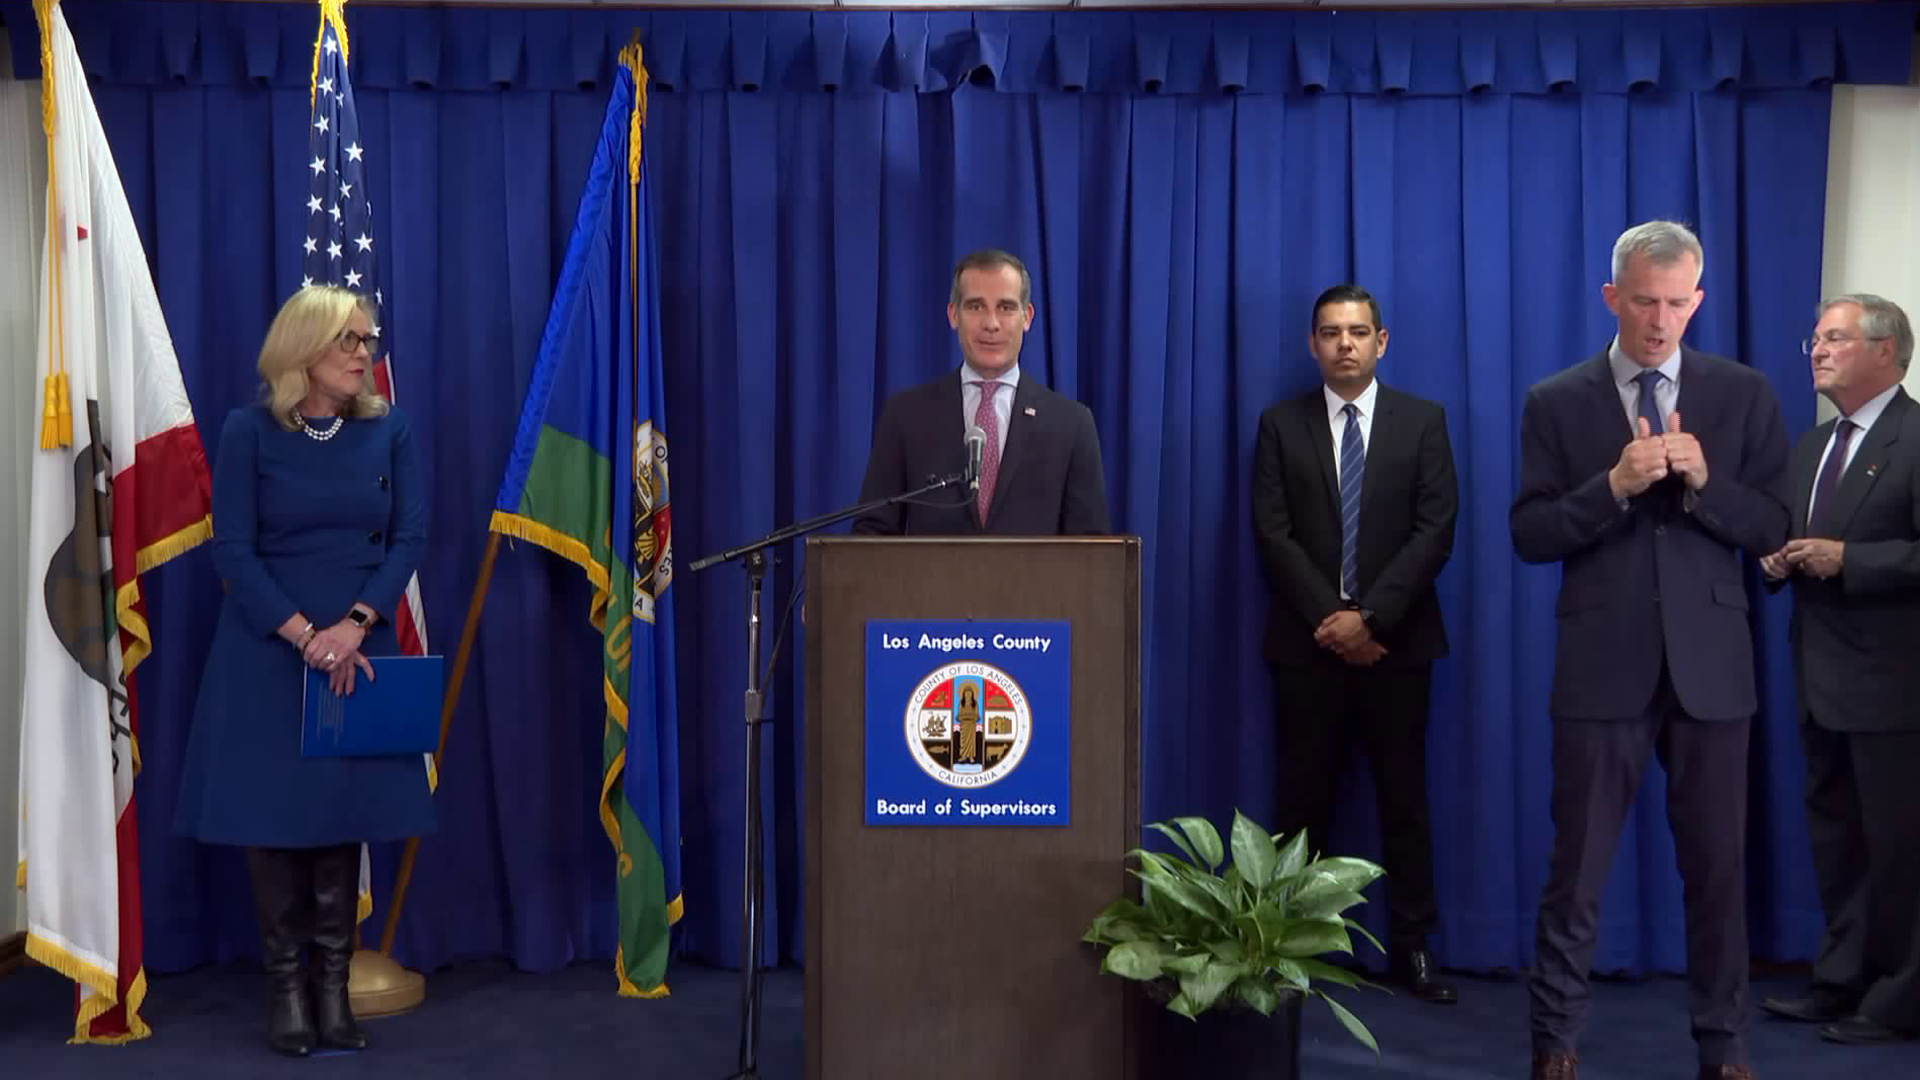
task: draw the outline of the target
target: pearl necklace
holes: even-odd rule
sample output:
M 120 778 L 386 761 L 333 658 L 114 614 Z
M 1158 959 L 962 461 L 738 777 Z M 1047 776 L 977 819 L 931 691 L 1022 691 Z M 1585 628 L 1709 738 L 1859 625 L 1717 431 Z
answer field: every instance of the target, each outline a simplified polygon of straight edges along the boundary
M 308 436 L 317 441 L 326 441 L 334 437 L 341 428 L 344 422 L 344 416 L 336 415 L 332 424 L 323 431 L 310 426 L 304 416 L 296 413 L 295 419 L 301 430 Z

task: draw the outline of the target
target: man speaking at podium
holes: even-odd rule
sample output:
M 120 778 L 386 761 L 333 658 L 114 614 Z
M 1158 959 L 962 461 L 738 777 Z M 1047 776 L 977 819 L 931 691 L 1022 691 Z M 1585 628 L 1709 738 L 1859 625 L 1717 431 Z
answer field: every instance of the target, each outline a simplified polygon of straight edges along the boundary
M 863 514 L 853 524 L 854 533 L 876 535 L 1101 535 L 1110 532 L 1098 435 L 1088 407 L 1022 375 L 1018 362 L 1023 337 L 1035 318 L 1030 277 L 1021 260 L 1005 251 L 987 249 L 967 255 L 955 268 L 946 315 L 958 338 L 964 361 L 959 371 L 892 395 L 882 409 L 862 487 L 861 501 L 874 501 L 914 490 L 940 476 L 964 470 L 977 479 L 955 495 L 950 488 Z

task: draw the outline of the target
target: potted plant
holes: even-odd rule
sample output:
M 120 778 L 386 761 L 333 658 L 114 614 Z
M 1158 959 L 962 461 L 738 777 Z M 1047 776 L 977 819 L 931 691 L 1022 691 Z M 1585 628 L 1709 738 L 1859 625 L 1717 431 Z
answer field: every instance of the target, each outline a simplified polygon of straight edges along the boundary
M 1373 985 L 1354 973 L 1316 958 L 1330 952 L 1352 953 L 1356 931 L 1379 949 L 1379 942 L 1342 912 L 1364 900 L 1359 891 L 1384 873 L 1378 865 L 1358 858 L 1332 857 L 1309 861 L 1305 831 L 1288 838 L 1269 832 L 1236 810 L 1230 840 L 1232 863 L 1221 870 L 1226 856 L 1218 830 L 1203 818 L 1183 817 L 1149 826 L 1171 839 L 1180 855 L 1133 849 L 1144 902 L 1120 898 L 1099 914 L 1082 940 L 1106 948 L 1101 970 L 1144 983 L 1148 996 L 1166 1007 L 1150 1012 L 1162 1020 L 1148 1031 L 1149 1056 L 1166 1076 L 1297 1077 L 1300 1006 L 1306 995 L 1321 996 L 1349 1033 L 1378 1054 L 1378 1044 L 1361 1020 L 1315 984 Z

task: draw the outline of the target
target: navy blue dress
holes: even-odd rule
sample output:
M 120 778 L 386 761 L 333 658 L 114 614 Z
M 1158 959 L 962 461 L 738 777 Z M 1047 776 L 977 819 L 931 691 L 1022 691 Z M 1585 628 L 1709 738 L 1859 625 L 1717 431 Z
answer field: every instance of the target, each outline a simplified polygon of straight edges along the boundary
M 219 442 L 213 489 L 213 560 L 225 586 L 224 601 L 202 677 L 185 761 L 174 831 L 212 843 L 268 847 L 307 847 L 409 837 L 434 830 L 434 814 L 423 757 L 304 758 L 299 751 L 304 660 L 276 631 L 297 611 L 322 629 L 342 619 L 356 601 L 381 613 L 361 649 L 368 657 L 400 653 L 393 623 L 405 586 L 421 560 L 425 542 L 425 502 L 418 457 L 406 418 L 397 409 L 378 419 L 347 419 L 327 442 L 279 426 L 262 405 L 232 411 Z

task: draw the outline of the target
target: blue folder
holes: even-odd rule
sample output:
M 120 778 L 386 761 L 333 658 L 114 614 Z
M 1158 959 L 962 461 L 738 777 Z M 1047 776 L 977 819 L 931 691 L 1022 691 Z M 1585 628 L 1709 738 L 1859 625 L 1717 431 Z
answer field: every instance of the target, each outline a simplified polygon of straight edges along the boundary
M 327 674 L 310 668 L 305 673 L 301 748 L 305 757 L 391 756 L 428 753 L 436 749 L 444 683 L 444 656 L 415 656 L 369 657 L 376 677 L 369 681 L 363 672 L 357 672 L 352 694 L 343 697 L 332 692 Z

